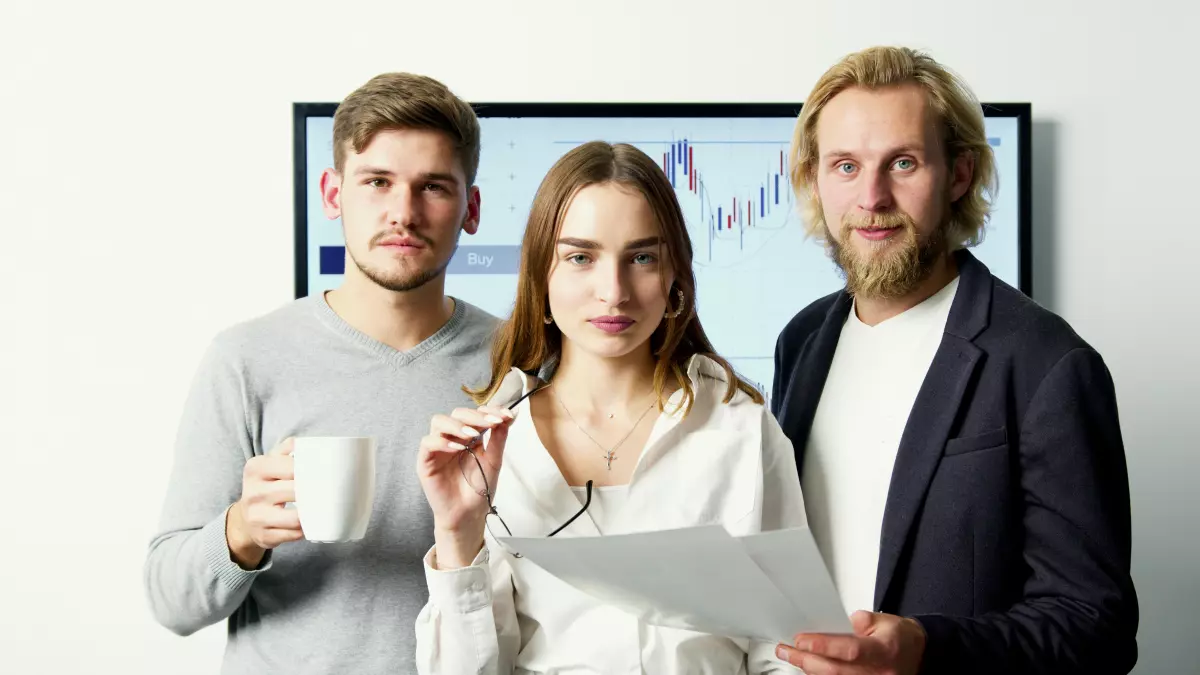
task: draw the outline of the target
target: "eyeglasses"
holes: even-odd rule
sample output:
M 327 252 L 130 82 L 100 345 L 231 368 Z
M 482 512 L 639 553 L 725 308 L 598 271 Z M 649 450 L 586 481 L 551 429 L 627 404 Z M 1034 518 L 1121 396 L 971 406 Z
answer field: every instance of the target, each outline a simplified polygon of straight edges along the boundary
M 460 469 L 464 479 L 478 494 L 486 499 L 488 507 L 488 515 L 495 515 L 510 538 L 514 535 L 498 512 L 493 502 L 494 494 L 487 480 L 483 466 L 475 452 L 475 447 L 482 447 L 482 437 L 476 437 L 475 441 L 468 449 L 460 451 L 458 456 Z M 554 536 L 563 530 L 585 513 L 590 505 L 592 495 L 593 481 L 588 479 L 585 488 L 585 500 L 582 508 L 563 524 L 548 534 L 547 538 Z M 471 482 L 463 468 L 463 459 L 466 454 L 470 456 L 476 463 L 483 485 L 483 489 L 478 489 Z M 550 386 L 546 384 L 535 388 L 524 394 L 507 406 L 510 410 L 534 394 Z M 508 551 L 516 558 L 522 557 L 518 552 Z M 491 534 L 490 526 L 485 518 L 485 525 Z

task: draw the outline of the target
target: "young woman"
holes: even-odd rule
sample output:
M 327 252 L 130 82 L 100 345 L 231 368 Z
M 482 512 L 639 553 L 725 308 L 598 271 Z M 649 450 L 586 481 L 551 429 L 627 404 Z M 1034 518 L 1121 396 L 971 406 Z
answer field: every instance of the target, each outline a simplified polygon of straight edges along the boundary
M 418 665 L 423 673 L 739 673 L 796 672 L 774 657 L 774 645 L 646 625 L 631 615 L 597 602 L 504 548 L 493 536 L 536 536 L 598 536 L 720 523 L 736 535 L 806 524 L 792 447 L 763 403 L 763 398 L 716 355 L 698 319 L 692 247 L 673 188 L 654 160 L 632 146 L 594 142 L 577 147 L 555 163 L 536 194 L 524 237 L 516 303 L 493 345 L 491 382 L 473 394 L 484 406 L 435 417 L 420 447 L 417 471 L 435 519 L 435 545 L 425 560 L 430 599 L 417 621 Z

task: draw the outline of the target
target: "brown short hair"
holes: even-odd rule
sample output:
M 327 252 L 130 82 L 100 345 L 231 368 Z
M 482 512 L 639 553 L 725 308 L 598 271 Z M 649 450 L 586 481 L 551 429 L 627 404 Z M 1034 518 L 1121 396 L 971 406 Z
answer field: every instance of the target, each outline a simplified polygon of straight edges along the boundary
M 816 168 L 819 157 L 816 130 L 821 111 L 832 98 L 848 88 L 878 89 L 909 84 L 920 86 L 926 93 L 930 108 L 935 114 L 947 160 L 952 165 L 956 158 L 964 154 L 973 156 L 974 168 L 971 182 L 965 194 L 951 205 L 948 241 L 952 248 L 976 245 L 982 240 L 984 226 L 990 215 L 990 199 L 998 187 L 993 153 L 986 137 L 984 116 L 981 105 L 964 81 L 927 54 L 910 48 L 880 46 L 849 54 L 831 68 L 821 77 L 804 103 L 794 133 L 790 156 L 791 181 L 799 203 L 803 206 L 806 229 L 809 235 L 820 241 L 825 241 L 826 226 L 816 190 Z
M 696 314 L 696 284 L 693 268 L 693 248 L 675 192 L 659 164 L 633 145 L 592 141 L 573 148 L 555 163 L 537 189 L 523 238 L 515 304 L 509 319 L 503 323 L 493 343 L 490 383 L 479 389 L 464 388 L 479 404 L 488 401 L 498 392 L 503 380 L 513 367 L 529 373 L 561 358 L 562 335 L 556 324 L 544 324 L 548 309 L 548 282 L 559 232 L 570 204 L 578 192 L 589 185 L 615 184 L 644 197 L 654 212 L 675 279 L 673 288 L 664 288 L 670 310 L 682 309 L 678 316 L 667 318 L 650 337 L 650 346 L 657 359 L 654 380 L 660 412 L 666 402 L 665 392 L 669 377 L 683 390 L 682 408 L 686 417 L 696 396 L 685 371 L 692 355 L 705 355 L 724 369 L 727 378 L 724 402 L 730 402 L 740 389 L 756 403 L 764 402 L 761 393 L 734 373 L 733 368 L 715 352 Z
M 468 186 L 474 184 L 480 156 L 480 126 L 473 108 L 455 95 L 442 83 L 430 77 L 400 72 L 377 75 L 349 95 L 339 106 L 334 117 L 333 135 L 334 169 L 343 172 L 348 146 L 361 153 L 379 131 L 391 129 L 434 130 L 444 132 L 453 140 L 462 165 Z

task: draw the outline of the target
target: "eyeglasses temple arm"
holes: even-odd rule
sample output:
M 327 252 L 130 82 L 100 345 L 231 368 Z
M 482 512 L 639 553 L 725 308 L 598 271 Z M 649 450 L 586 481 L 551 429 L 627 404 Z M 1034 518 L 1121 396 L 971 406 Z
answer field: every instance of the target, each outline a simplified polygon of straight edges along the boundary
M 593 481 L 588 480 L 586 484 L 586 496 L 584 505 L 574 516 L 557 529 L 550 533 L 547 537 L 552 537 L 567 527 L 586 511 L 589 507 L 592 494 Z

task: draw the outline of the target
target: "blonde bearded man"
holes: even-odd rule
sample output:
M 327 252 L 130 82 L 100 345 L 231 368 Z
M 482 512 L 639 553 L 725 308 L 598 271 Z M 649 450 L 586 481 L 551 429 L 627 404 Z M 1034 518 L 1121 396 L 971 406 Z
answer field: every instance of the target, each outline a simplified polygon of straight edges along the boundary
M 995 171 L 981 108 L 967 86 L 930 57 L 906 48 L 873 48 L 848 56 L 822 76 L 803 108 L 792 146 L 792 178 L 813 235 L 824 242 L 846 279 L 846 289 L 815 302 L 790 321 L 778 340 L 772 408 L 796 450 L 809 522 L 855 626 L 854 636 L 800 635 L 778 654 L 810 675 L 886 673 L 1129 673 L 1137 658 L 1138 603 L 1130 576 L 1130 514 L 1127 470 L 1112 379 L 1100 355 L 1059 318 L 992 275 L 967 249 L 981 237 Z

